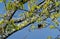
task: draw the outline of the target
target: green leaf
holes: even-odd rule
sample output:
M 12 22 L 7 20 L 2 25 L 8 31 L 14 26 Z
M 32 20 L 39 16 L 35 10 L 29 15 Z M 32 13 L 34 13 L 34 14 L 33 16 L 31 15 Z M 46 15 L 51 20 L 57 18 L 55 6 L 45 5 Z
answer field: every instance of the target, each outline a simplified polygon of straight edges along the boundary
M 17 27 L 16 25 L 15 30 L 19 30 L 20 29 L 18 25 Z
M 42 19 L 43 18 L 39 18 L 35 21 L 38 23 L 40 23 Z
M 1 21 L 0 19 L 0 24 L 3 24 L 4 22 L 3 18 Z
M 55 25 L 58 26 L 59 24 L 59 22 L 55 22 Z
M 3 2 L 3 0 L 0 0 L 0 2 Z
M 58 6 L 59 6 L 59 2 L 55 2 L 55 5 Z
M 6 5 L 6 0 L 4 0 L 3 1 Z
M 31 28 L 30 29 L 34 31 L 35 28 L 37 28 L 33 25 L 29 27 Z
M 50 29 L 54 29 L 56 27 L 52 25 L 51 24 Z
M 52 39 L 52 37 L 50 36 L 48 36 L 47 39 Z

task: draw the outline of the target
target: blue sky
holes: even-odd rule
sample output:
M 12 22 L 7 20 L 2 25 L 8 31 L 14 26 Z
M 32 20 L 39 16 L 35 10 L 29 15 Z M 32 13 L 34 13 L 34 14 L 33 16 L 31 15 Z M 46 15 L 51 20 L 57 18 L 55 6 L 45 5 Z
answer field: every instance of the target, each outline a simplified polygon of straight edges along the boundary
M 52 30 L 48 28 L 50 27 L 39 29 L 35 29 L 34 31 L 30 31 L 29 33 L 29 26 L 25 28 L 21 30 L 20 30 L 17 32 L 13 34 L 9 37 L 6 39 L 46 39 L 48 35 L 49 36 L 52 36 L 53 38 L 53 39 L 58 35 L 60 34 L 58 30 L 56 29 L 52 29 Z M 5 12 L 4 8 L 4 4 L 2 3 L 0 3 L 0 14 L 4 14 Z M 22 11 L 18 10 L 14 16 L 14 17 L 18 18 L 16 17 L 20 17 L 17 15 L 20 13 L 22 13 Z M 48 22 L 46 23 L 54 24 L 50 21 L 52 20 L 48 18 L 46 21 Z M 27 4 L 25 4 L 25 6 L 26 8 L 24 9 L 28 9 L 27 6 Z M 59 18 L 58 20 L 60 21 Z M 42 0 L 38 0 L 40 1 Z M 35 24 L 36 24 L 36 23 L 35 22 Z

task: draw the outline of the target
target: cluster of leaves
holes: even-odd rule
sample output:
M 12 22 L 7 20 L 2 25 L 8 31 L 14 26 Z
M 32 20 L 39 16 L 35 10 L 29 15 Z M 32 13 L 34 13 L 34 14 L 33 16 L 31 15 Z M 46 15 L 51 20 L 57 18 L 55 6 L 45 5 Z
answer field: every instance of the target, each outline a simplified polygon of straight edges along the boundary
M 0 0 L 0 2 L 3 2 L 3 0 Z
M 48 36 L 47 39 L 52 39 L 52 37 L 50 36 Z
M 40 5 L 37 4 L 37 0 L 29 0 L 29 1 L 28 0 L 21 0 L 20 2 L 19 0 L 14 0 L 13 2 L 12 0 L 9 1 L 7 3 L 6 0 L 0 0 L 0 2 L 4 2 L 5 3 L 5 7 L 8 14 L 6 14 L 6 16 L 5 15 L 3 19 L 6 18 L 5 21 L 3 20 L 0 21 L 0 23 L 2 25 L 6 23 L 6 25 L 7 27 L 6 28 L 5 31 L 6 31 L 6 33 L 9 33 L 7 35 L 16 30 L 18 31 L 20 29 L 24 28 L 24 27 L 27 27 L 27 25 L 33 24 L 32 23 L 37 22 L 37 23 L 41 23 L 41 25 L 39 27 L 44 28 L 46 26 L 46 23 L 45 22 L 47 18 L 49 18 L 52 19 L 52 21 L 56 24 L 56 26 L 53 25 L 50 25 L 50 29 L 55 29 L 57 25 L 58 26 L 59 25 L 59 22 L 58 21 L 56 21 L 58 17 L 59 18 L 60 17 L 60 12 L 59 11 L 60 9 L 56 9 L 60 7 L 59 5 L 60 5 L 60 1 L 57 1 L 57 0 L 56 1 L 55 0 L 45 0 L 44 3 L 41 3 Z M 22 13 L 23 15 L 21 15 L 21 17 L 24 16 L 24 19 L 21 19 L 21 20 L 24 20 L 16 24 L 14 19 L 12 19 L 13 16 L 12 16 L 12 14 L 14 15 L 15 12 L 11 13 L 13 9 L 13 11 L 20 9 L 19 10 L 23 10 L 27 12 Z M 26 3 L 28 1 L 28 8 L 29 8 L 29 10 L 26 10 L 24 9 L 25 6 L 24 6 L 24 3 Z M 33 25 L 30 27 L 33 30 L 37 28 Z M 6 17 L 9 17 L 11 19 L 7 20 L 7 18 Z M 48 39 L 52 39 L 49 36 Z M 12 17 L 9 17 L 9 16 L 12 16 Z M 7 15 L 9 15 L 9 16 L 7 16 Z M 19 19 L 18 21 L 20 21 Z M 41 25 L 43 25 L 42 27 Z M 40 10 L 42 10 L 40 11 Z M 47 23 L 48 24 L 48 23 Z M 3 27 L 4 28 L 4 27 Z

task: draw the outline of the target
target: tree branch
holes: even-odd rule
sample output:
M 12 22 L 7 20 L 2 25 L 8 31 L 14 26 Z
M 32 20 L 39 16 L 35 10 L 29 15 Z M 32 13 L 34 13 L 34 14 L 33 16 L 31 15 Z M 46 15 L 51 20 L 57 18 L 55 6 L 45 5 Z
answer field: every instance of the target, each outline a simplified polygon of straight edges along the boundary
M 24 21 L 25 19 L 24 17 L 23 19 L 19 19 L 14 22 L 14 23 L 18 23 Z M 19 10 L 22 10 L 27 12 L 31 12 L 32 11 L 30 11 L 23 9 L 20 8 Z M 43 1 L 36 6 L 38 6 L 45 2 L 45 0 Z M 39 12 L 32 12 L 33 13 L 41 13 Z
M 9 34 L 7 34 L 9 35 L 4 38 L 7 38 L 14 33 L 18 31 L 21 30 L 29 25 L 33 23 L 37 20 L 38 17 L 36 16 L 31 18 L 27 20 L 26 20 L 20 24 L 19 29 L 19 30 L 16 30 L 12 32 Z M 25 23 L 26 23 L 26 24 L 25 25 Z
M 12 11 L 11 9 L 10 14 L 7 14 L 6 18 L 5 16 L 6 20 L 10 21 L 17 10 L 17 8 L 14 12 L 14 10 Z M 5 23 L 4 28 L 6 28 L 7 24 L 5 21 L 4 25 Z M 28 0 L 23 3 L 24 5 L 27 1 L 28 3 Z M 21 2 L 21 1 L 20 0 L 20 2 Z
M 38 6 L 44 3 L 46 1 L 44 0 L 42 2 L 37 5 Z
M 8 12 L 7 10 L 8 15 L 7 13 L 5 18 L 4 16 L 5 20 L 9 21 L 10 21 L 17 10 L 18 9 L 14 10 L 12 12 L 12 10 Z M 6 24 L 6 21 L 1 25 L 4 27 L 4 32 L 5 34 L 5 30 L 8 24 L 7 22 Z M 28 0 L 23 3 L 24 5 L 27 1 L 28 3 Z
M 14 33 L 26 27 L 32 23 L 34 23 L 37 20 L 38 17 L 37 16 L 31 18 L 31 19 L 28 20 L 25 20 L 25 18 L 24 18 L 22 20 L 21 19 L 17 20 L 13 23 L 22 22 L 19 27 L 20 29 L 19 30 L 16 30 L 8 34 L 8 36 L 4 37 L 7 38 Z M 5 18 L 9 18 L 8 21 L 10 21 L 10 19 L 12 19 L 13 16 L 16 11 L 14 11 L 13 14 Z M 38 4 L 38 6 L 45 2 L 45 0 L 44 1 Z M 24 11 L 31 12 L 27 10 L 24 10 Z M 25 21 L 27 21 L 27 24 L 25 24 Z M 22 8 L 21 10 L 23 10 Z M 26 3 L 26 2 L 23 2 Z M 5 25 L 6 26 L 7 24 Z M 35 12 L 34 12 L 35 13 Z M 44 19 L 45 20 L 45 19 Z M 25 20 L 25 21 L 24 21 Z M 23 21 L 24 21 L 24 22 Z M 6 28 L 6 27 L 5 28 Z

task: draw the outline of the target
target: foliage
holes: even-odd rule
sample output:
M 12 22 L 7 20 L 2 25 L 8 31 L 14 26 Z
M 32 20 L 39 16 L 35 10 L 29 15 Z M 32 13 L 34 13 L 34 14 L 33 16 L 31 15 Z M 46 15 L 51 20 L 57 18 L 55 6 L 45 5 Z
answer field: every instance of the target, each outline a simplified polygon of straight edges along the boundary
M 52 37 L 50 36 L 48 36 L 47 39 L 52 39 Z
M 56 27 L 52 25 L 51 24 L 50 29 L 54 29 Z
M 60 18 L 60 1 L 57 0 L 44 0 L 41 3 L 38 3 L 38 0 L 9 0 L 7 1 L 7 0 L 0 0 L 0 2 L 3 2 L 5 4 L 5 11 L 7 12 L 3 15 L 0 16 L 0 19 L 2 17 L 2 19 L 0 20 L 0 25 L 2 27 L 1 29 L 3 28 L 2 32 L 3 31 L 4 36 L 2 36 L 4 38 L 8 36 L 9 37 L 11 33 L 15 33 L 17 31 L 20 30 L 28 26 L 28 25 L 30 25 L 30 24 L 34 24 L 36 21 L 38 24 L 42 24 L 43 26 L 40 25 L 41 28 L 46 28 L 47 25 L 50 26 L 50 29 L 58 29 L 58 28 L 55 28 L 59 26 L 59 22 L 57 21 L 58 18 Z M 16 11 L 21 10 L 24 12 L 20 14 L 20 18 L 16 19 L 13 18 L 14 15 L 16 13 Z M 52 21 L 55 25 L 51 25 L 49 23 L 46 23 L 46 20 L 48 18 L 52 19 Z M 37 25 L 37 27 L 34 26 L 34 25 L 31 26 L 30 28 L 31 30 L 39 29 L 37 28 L 39 26 Z M 27 9 L 25 9 L 26 6 L 25 6 L 25 4 L 27 5 L 28 8 L 28 10 Z M 51 39 L 50 35 L 47 39 Z M 19 13 L 20 13 L 20 12 Z M 40 28 L 39 28 L 40 29 Z
M 3 2 L 3 0 L 0 0 L 0 2 Z

